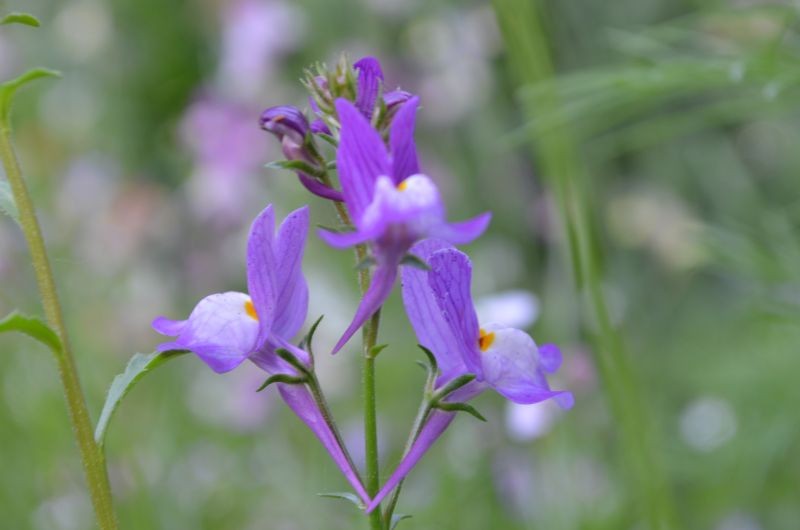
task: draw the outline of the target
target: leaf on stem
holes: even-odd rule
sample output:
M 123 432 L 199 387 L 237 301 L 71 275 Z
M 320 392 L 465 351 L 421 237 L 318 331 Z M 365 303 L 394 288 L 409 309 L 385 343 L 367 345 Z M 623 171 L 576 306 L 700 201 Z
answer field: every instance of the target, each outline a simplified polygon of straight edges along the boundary
M 18 224 L 20 223 L 18 210 L 12 193 L 10 188 L 10 184 L 6 181 L 0 181 L 0 211 L 12 218 Z
M 114 377 L 108 392 L 95 432 L 95 441 L 102 450 L 109 423 L 121 401 L 138 381 L 146 374 L 171 359 L 189 352 L 182 350 L 172 350 L 147 354 L 136 353 L 130 360 L 124 372 Z
M 350 502 L 354 505 L 361 510 L 364 510 L 366 507 L 358 496 L 352 493 L 348 492 L 334 492 L 330 493 L 319 493 L 318 496 L 326 498 L 331 498 L 345 500 Z
M 5 15 L 0 21 L 0 25 L 19 24 L 35 27 L 40 27 L 40 21 L 32 14 L 15 12 Z
M 466 403 L 457 403 L 439 402 L 434 404 L 434 408 L 450 412 L 466 412 L 473 416 L 480 421 L 487 422 L 486 418 L 472 406 Z
M 323 319 L 325 315 L 322 315 L 313 323 L 308 332 L 300 343 L 300 348 L 307 350 L 309 354 L 313 359 L 313 355 L 312 346 L 313 338 L 319 325 Z
M 298 160 L 285 160 L 281 161 L 268 162 L 264 167 L 268 169 L 277 169 L 295 171 L 299 171 L 316 177 L 320 175 L 320 171 L 319 169 L 304 161 Z
M 287 374 L 276 374 L 269 377 L 255 392 L 261 392 L 269 386 L 275 383 L 292 384 L 290 385 L 303 384 L 309 381 L 306 377 L 300 377 L 294 376 Z
M 424 346 L 420 344 L 418 346 L 425 354 L 427 358 L 430 368 L 433 373 L 438 373 L 438 364 L 436 360 L 435 356 L 429 349 Z
M 394 530 L 401 521 L 413 517 L 409 514 L 395 514 L 391 516 L 391 521 L 389 526 L 390 530 Z
M 369 357 L 373 359 L 377 357 L 384 349 L 388 347 L 388 344 L 379 344 L 372 347 L 369 352 Z
M 293 367 L 306 376 L 311 377 L 311 373 L 308 367 L 293 354 L 289 350 L 282 348 L 276 349 L 276 354 L 282 359 L 288 363 Z
M 12 100 L 15 93 L 19 88 L 37 79 L 49 77 L 62 77 L 59 71 L 43 68 L 34 68 L 13 79 L 0 84 L 0 119 L 7 124 Z
M 38 318 L 25 315 L 17 311 L 16 310 L 0 321 L 0 333 L 14 331 L 26 334 L 50 348 L 55 354 L 59 354 L 62 349 L 61 341 L 57 334 L 44 322 Z

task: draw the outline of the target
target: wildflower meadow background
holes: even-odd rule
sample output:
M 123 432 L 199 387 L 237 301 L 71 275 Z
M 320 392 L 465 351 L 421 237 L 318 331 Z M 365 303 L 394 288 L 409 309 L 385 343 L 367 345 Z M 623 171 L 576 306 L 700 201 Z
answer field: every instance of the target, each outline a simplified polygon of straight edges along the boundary
M 185 316 L 207 293 L 245 290 L 245 250 L 251 221 L 270 203 L 278 220 L 311 201 L 311 227 L 303 267 L 312 288 L 308 323 L 325 314 L 316 336 L 318 374 L 357 465 L 364 461 L 358 342 L 349 342 L 335 358 L 329 355 L 359 303 L 351 254 L 332 251 L 316 234 L 316 225 L 334 225 L 335 215 L 308 194 L 291 171 L 263 167 L 283 157 L 279 143 L 258 125 L 263 109 L 285 103 L 310 108 L 300 80 L 309 65 L 371 55 L 381 59 L 388 89 L 400 87 L 420 96 L 416 138 L 422 166 L 435 180 L 455 221 L 492 210 L 492 225 L 468 249 L 474 268 L 472 288 L 480 320 L 499 320 L 560 346 L 565 360 L 552 385 L 573 393 L 576 405 L 566 412 L 552 402 L 518 406 L 488 391 L 473 401 L 488 423 L 461 414 L 407 480 L 397 512 L 413 514 L 399 529 L 619 530 L 623 529 L 782 530 L 800 526 L 800 384 L 800 10 L 791 2 L 676 0 L 496 0 L 492 2 L 445 0 L 13 0 L 0 4 L 3 11 L 29 11 L 42 19 L 41 29 L 0 26 L 0 80 L 37 64 L 59 69 L 63 78 L 37 82 L 15 98 L 14 139 L 49 249 L 90 413 L 96 421 L 111 380 L 135 352 L 151 352 L 162 339 L 149 327 L 155 315 Z M 315 494 L 348 489 L 335 464 L 272 388 L 256 394 L 266 375 L 250 363 L 219 376 L 192 356 L 183 356 L 146 376 L 124 401 L 104 444 L 121 529 L 366 529 L 364 517 L 349 503 Z M 54 363 L 45 348 L 26 338 L 0 334 L 0 529 L 84 530 L 95 524 Z M 414 362 L 422 357 L 396 288 L 383 311 L 380 342 L 391 344 L 377 364 L 381 472 L 385 479 L 398 461 L 426 376 Z M 41 314 L 25 240 L 12 220 L 0 217 L 0 317 L 16 309 Z

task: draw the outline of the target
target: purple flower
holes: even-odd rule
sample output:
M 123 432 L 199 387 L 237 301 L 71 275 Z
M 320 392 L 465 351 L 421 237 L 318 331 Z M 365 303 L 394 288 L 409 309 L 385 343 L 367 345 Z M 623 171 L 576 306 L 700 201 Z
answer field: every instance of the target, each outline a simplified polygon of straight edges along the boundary
M 448 223 L 445 217 L 445 210 L 438 189 L 431 179 L 420 171 L 413 135 L 415 116 L 419 101 L 417 97 L 411 97 L 397 112 L 390 129 L 388 151 L 379 134 L 353 104 L 341 98 L 335 102 L 341 126 L 340 143 L 337 152 L 337 162 L 344 198 L 355 224 L 356 232 L 339 234 L 320 230 L 320 236 L 330 245 L 341 248 L 368 242 L 372 243 L 377 266 L 373 280 L 360 305 L 352 322 L 332 352 L 337 352 L 360 326 L 379 308 L 388 296 L 396 278 L 399 264 L 412 245 L 419 240 L 436 237 L 457 245 L 467 243 L 478 237 L 488 225 L 491 215 L 486 213 L 464 222 Z
M 379 61 L 373 57 L 367 56 L 354 63 L 353 67 L 358 72 L 357 91 L 355 105 L 369 121 L 372 118 L 378 98 L 383 87 L 384 76 Z
M 248 241 L 247 258 L 247 282 L 249 293 L 229 292 L 210 295 L 199 302 L 187 320 L 177 321 L 158 316 L 152 325 L 159 333 L 178 338 L 158 345 L 157 351 L 190 350 L 217 373 L 228 372 L 248 359 L 271 374 L 298 375 L 296 369 L 277 355 L 275 350 L 282 348 L 289 350 L 301 363 L 311 367 L 311 358 L 307 352 L 291 344 L 291 339 L 298 333 L 306 318 L 308 306 L 308 288 L 301 266 L 309 220 L 308 206 L 292 212 L 282 223 L 276 236 L 273 210 L 271 204 L 254 220 Z M 278 389 L 285 402 L 304 421 L 320 440 L 358 494 L 366 501 L 369 497 L 306 385 L 277 383 Z
M 479 325 L 471 295 L 471 264 L 467 256 L 443 241 L 431 239 L 416 244 L 411 251 L 429 263 L 431 272 L 409 267 L 405 268 L 402 275 L 402 292 L 407 313 L 420 343 L 435 355 L 441 373 L 434 386 L 440 389 L 456 378 L 468 374 L 474 374 L 476 378 L 446 398 L 448 402 L 464 402 L 490 388 L 516 403 L 531 404 L 553 398 L 564 408 L 570 408 L 574 402 L 570 392 L 550 390 L 545 374 L 557 371 L 561 363 L 561 354 L 557 346 L 549 344 L 538 347 L 531 337 L 522 331 L 492 323 Z M 378 505 L 384 496 L 392 491 L 451 423 L 457 413 L 440 410 L 434 410 L 406 456 L 370 505 L 369 511 Z
M 306 147 L 306 139 L 311 130 L 308 121 L 302 111 L 292 106 L 277 106 L 266 109 L 261 115 L 260 124 L 263 129 L 275 135 L 281 143 L 283 153 L 287 160 L 300 160 L 315 167 L 316 163 Z M 339 201 L 343 200 L 341 192 L 332 189 L 316 179 L 299 170 L 297 174 L 304 187 L 314 194 L 327 199 Z

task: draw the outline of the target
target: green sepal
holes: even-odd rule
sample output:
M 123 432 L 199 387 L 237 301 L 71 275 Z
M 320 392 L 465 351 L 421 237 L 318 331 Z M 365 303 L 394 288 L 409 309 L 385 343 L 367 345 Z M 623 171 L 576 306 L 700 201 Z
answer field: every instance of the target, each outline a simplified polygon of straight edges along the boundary
M 52 77 L 61 77 L 60 72 L 54 70 L 43 68 L 34 68 L 13 79 L 0 84 L 0 118 L 7 125 L 10 111 L 11 103 L 13 96 L 18 89 L 28 83 L 41 78 Z
M 299 171 L 318 178 L 321 174 L 321 171 L 307 162 L 299 160 L 284 160 L 282 161 L 275 161 L 267 163 L 264 167 L 268 169 L 275 169 L 295 171 Z
M 389 530 L 394 530 L 401 521 L 407 519 L 414 517 L 409 514 L 395 514 L 392 515 L 389 527 Z
M 0 20 L 0 25 L 19 24 L 35 27 L 40 27 L 41 25 L 39 19 L 32 15 L 27 13 L 14 12 L 6 15 Z
M 322 133 L 317 133 L 316 137 L 320 138 L 328 143 L 334 147 L 338 148 L 338 144 L 339 144 L 338 140 L 334 137 L 330 135 Z
M 475 380 L 476 376 L 473 374 L 465 374 L 452 380 L 435 394 L 434 399 L 436 401 L 440 401 L 445 398 L 456 390 L 461 388 L 471 382 Z
M 358 496 L 352 493 L 348 492 L 334 492 L 330 493 L 320 493 L 317 495 L 321 497 L 328 498 L 339 499 L 348 501 L 355 505 L 359 510 L 364 510 L 366 507 Z
M 485 422 L 487 421 L 485 417 L 472 406 L 466 403 L 462 403 L 458 402 L 454 403 L 444 402 L 433 403 L 433 407 L 444 411 L 453 412 L 466 412 L 473 416 L 479 420 Z
M 294 376 L 287 374 L 276 374 L 269 377 L 255 392 L 260 392 L 265 389 L 269 386 L 275 383 L 280 383 L 294 385 L 305 384 L 309 380 L 305 377 L 300 377 Z
M 433 373 L 438 373 L 438 364 L 434 354 L 427 348 L 420 344 L 418 346 L 425 354 L 427 358 L 430 369 Z
M 304 364 L 293 354 L 289 350 L 282 348 L 276 349 L 276 354 L 282 359 L 289 363 L 293 367 L 303 374 L 310 377 L 311 373 L 308 367 Z
M 424 260 L 417 256 L 408 252 L 406 255 L 404 255 L 400 263 L 402 265 L 406 265 L 426 271 L 430 271 L 430 267 Z
M 14 331 L 25 334 L 43 344 L 53 351 L 53 353 L 58 354 L 62 351 L 62 344 L 60 339 L 56 333 L 43 321 L 37 317 L 33 317 L 25 315 L 17 311 L 15 311 L 10 314 L 0 321 L 0 333 Z
M 185 350 L 171 350 L 163 352 L 156 352 L 149 354 L 138 353 L 132 356 L 123 373 L 116 375 L 112 381 L 95 430 L 95 440 L 99 447 L 103 448 L 106 434 L 110 421 L 121 401 L 139 380 L 149 372 L 171 359 L 189 353 Z
M 10 217 L 18 224 L 20 224 L 18 210 L 11 190 L 10 185 L 7 181 L 0 181 L 0 211 L 1 211 Z
M 300 343 L 299 347 L 306 350 L 313 360 L 314 355 L 313 353 L 312 346 L 313 338 L 319 325 L 323 319 L 325 315 L 321 315 L 312 325 L 307 333 Z
M 373 266 L 377 264 L 376 260 L 373 256 L 369 255 L 357 263 L 354 270 L 359 271 L 366 270 Z

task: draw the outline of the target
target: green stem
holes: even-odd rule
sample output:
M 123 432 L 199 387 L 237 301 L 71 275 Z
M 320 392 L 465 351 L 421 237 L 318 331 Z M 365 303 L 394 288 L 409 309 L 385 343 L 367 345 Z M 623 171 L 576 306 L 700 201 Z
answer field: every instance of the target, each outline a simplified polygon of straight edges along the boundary
M 580 161 L 579 151 L 566 126 L 552 127 L 547 133 L 531 137 L 532 148 L 555 192 L 566 231 L 573 270 L 578 288 L 583 289 L 596 322 L 598 367 L 611 410 L 620 428 L 624 460 L 629 466 L 630 488 L 651 529 L 656 530 L 676 527 L 672 504 L 652 432 L 653 426 L 620 333 L 611 321 L 601 283 L 600 264 L 596 251 L 597 247 L 588 212 L 590 205 L 582 185 L 585 180 L 586 169 Z M 537 116 L 551 123 L 567 123 L 557 119 L 563 110 L 553 83 L 554 72 L 541 12 L 542 0 L 492 0 L 506 44 L 510 66 L 521 86 L 538 86 L 537 97 L 523 98 L 522 106 L 528 120 Z
M 99 527 L 103 530 L 117 530 L 117 523 L 103 455 L 94 439 L 92 426 L 70 347 L 54 280 L 41 231 L 30 196 L 11 142 L 10 126 L 6 120 L 0 123 L 0 155 L 19 213 L 19 220 L 29 248 L 46 318 L 61 340 L 61 351 L 55 355 L 74 434 L 77 441 L 90 494 Z

